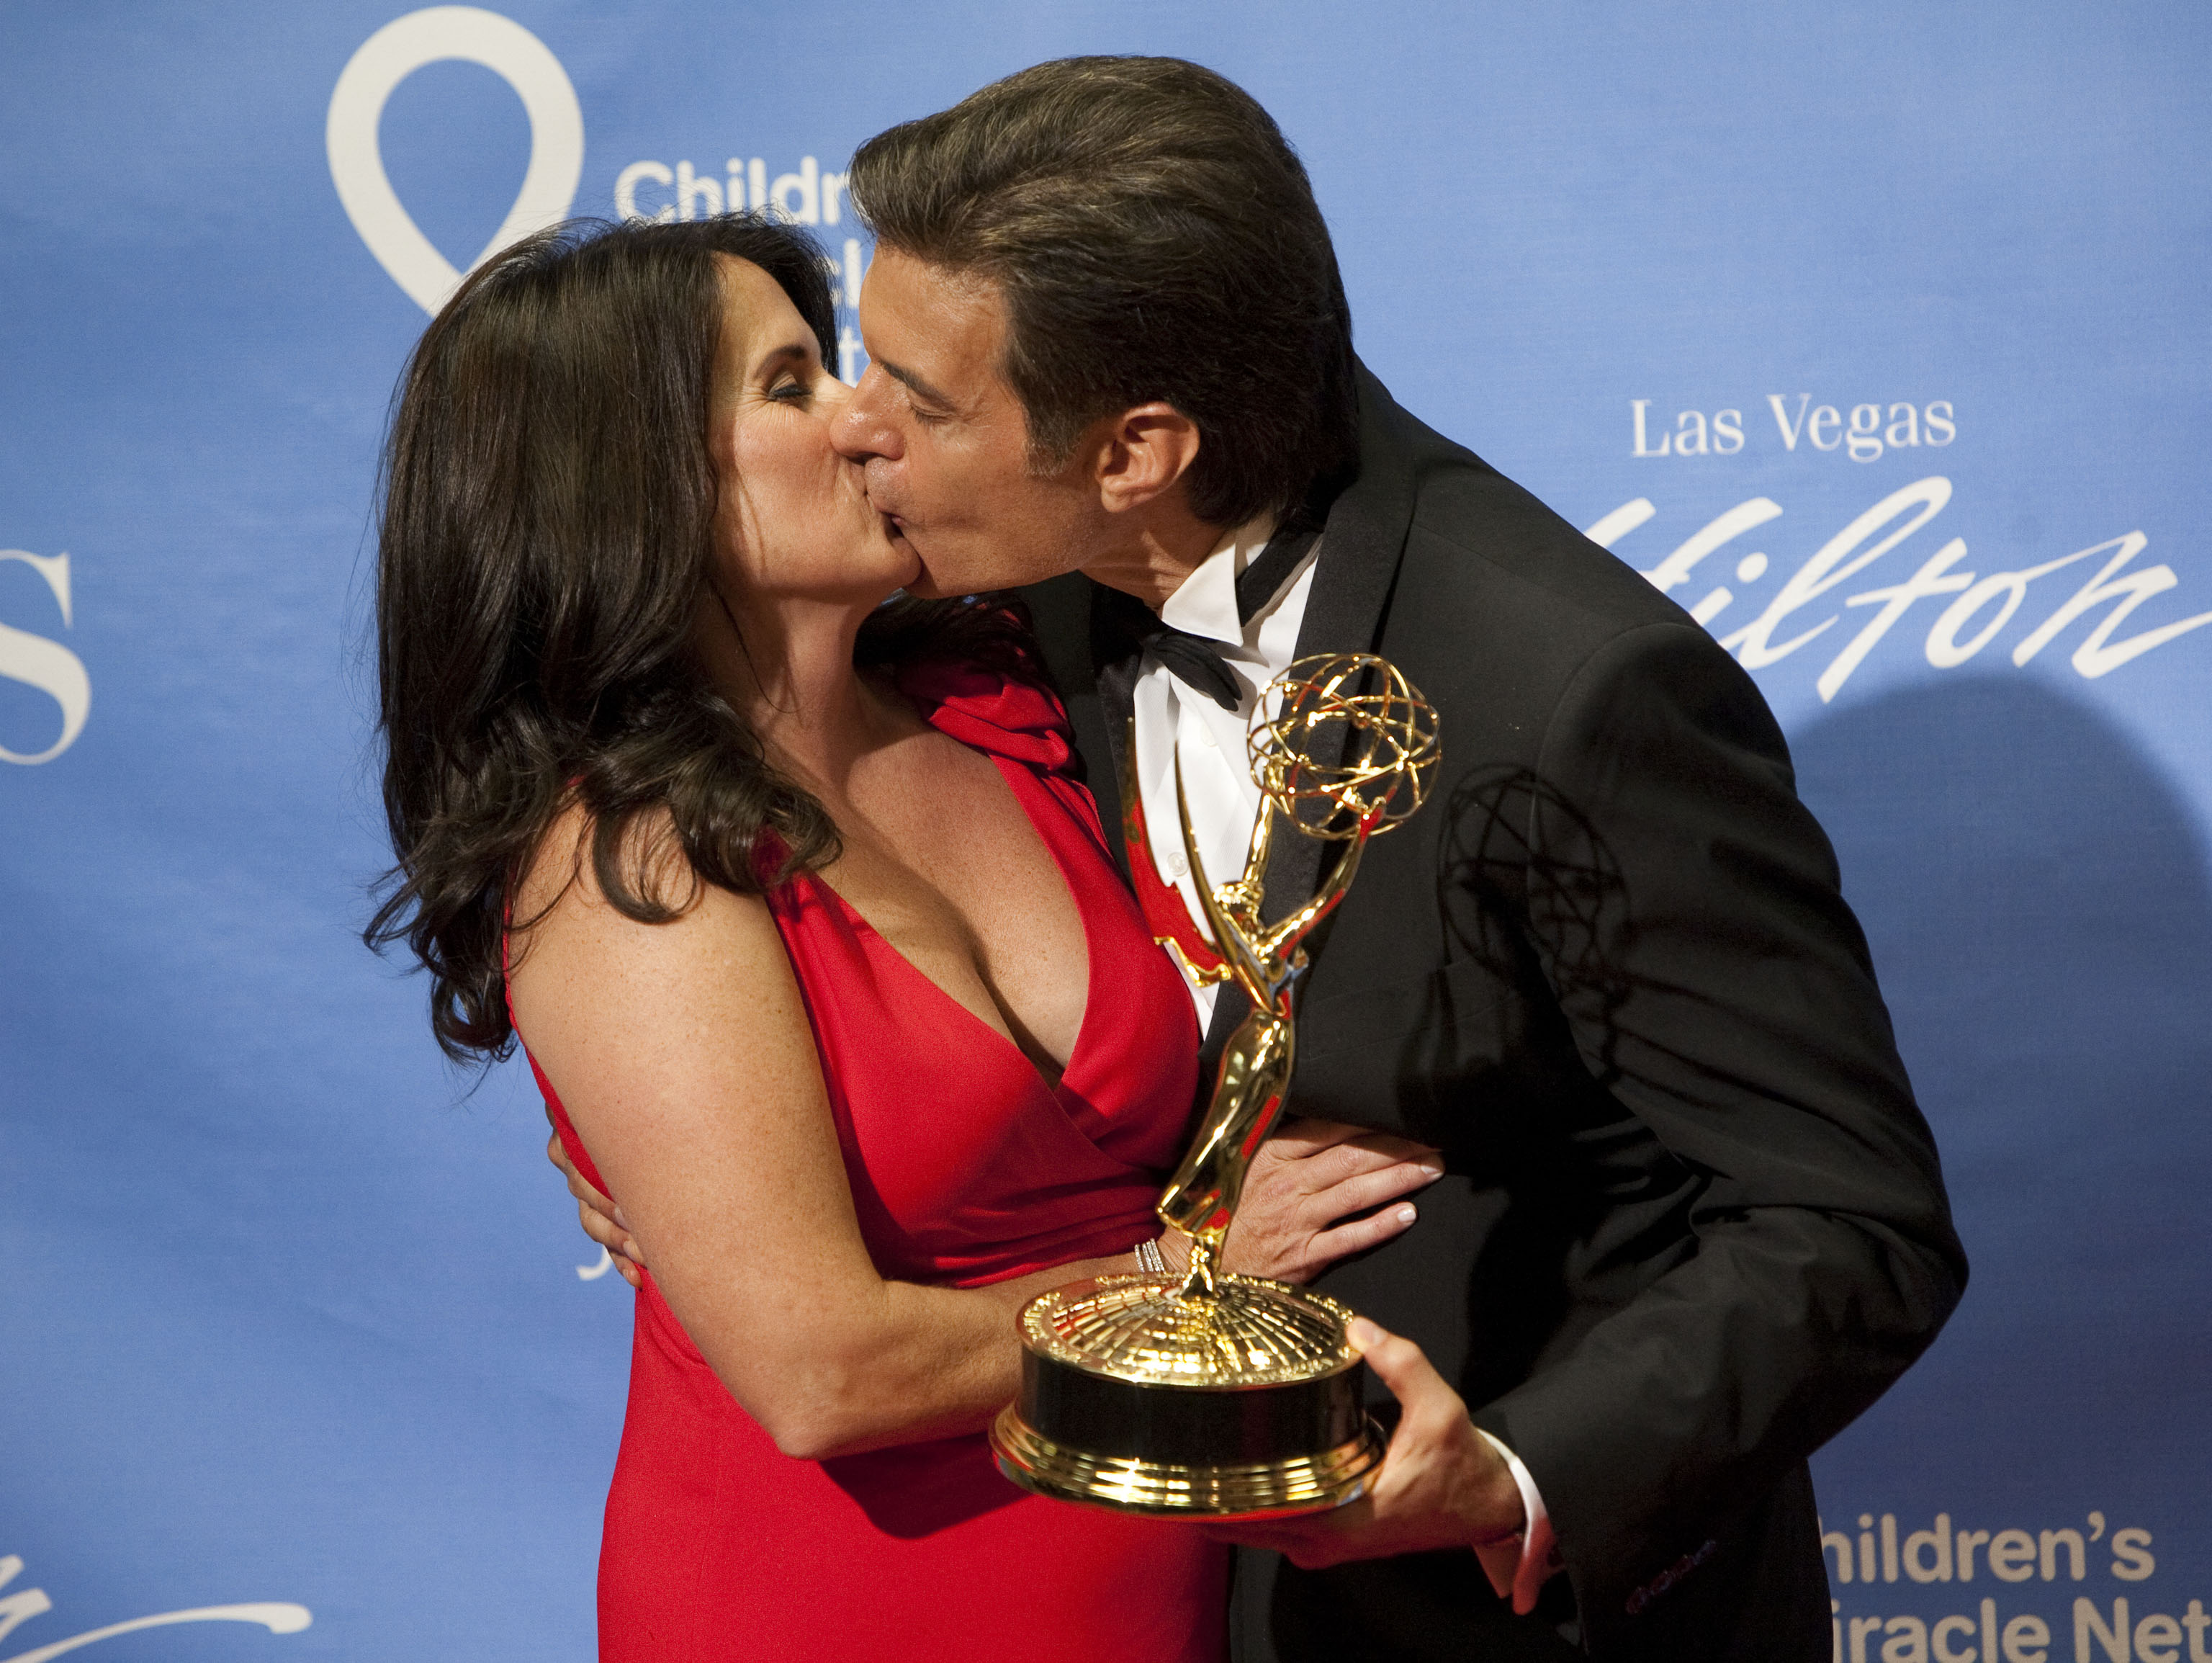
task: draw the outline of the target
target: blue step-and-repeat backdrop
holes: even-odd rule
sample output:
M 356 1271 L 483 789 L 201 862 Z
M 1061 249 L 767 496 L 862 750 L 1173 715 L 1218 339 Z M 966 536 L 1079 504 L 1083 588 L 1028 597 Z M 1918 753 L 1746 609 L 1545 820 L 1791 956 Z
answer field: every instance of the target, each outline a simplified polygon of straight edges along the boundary
M 575 1231 L 526 1075 L 507 1068 L 476 1087 L 438 1060 L 416 981 L 358 944 L 380 844 L 367 660 L 372 470 L 396 371 L 441 295 L 487 247 L 566 212 L 684 216 L 768 201 L 816 228 L 839 265 L 843 321 L 870 253 L 842 192 L 858 142 L 1029 62 L 1082 51 L 1175 52 L 1225 70 L 1272 108 L 1305 156 L 1338 239 L 1364 357 L 1407 405 L 1525 483 L 1692 609 L 1753 671 L 1790 734 L 1804 793 L 1832 831 L 1947 1165 L 1975 1274 L 1965 1306 L 1926 1361 L 1816 1462 L 1841 1660 L 2204 1660 L 2212 1581 L 2212 11 L 2197 3 L 1290 5 L 505 1 L 500 10 L 240 0 L 189 6 L 0 6 L 0 1663 L 91 1648 L 112 1659 L 553 1659 L 591 1655 L 593 1559 L 626 1384 L 629 1294 Z

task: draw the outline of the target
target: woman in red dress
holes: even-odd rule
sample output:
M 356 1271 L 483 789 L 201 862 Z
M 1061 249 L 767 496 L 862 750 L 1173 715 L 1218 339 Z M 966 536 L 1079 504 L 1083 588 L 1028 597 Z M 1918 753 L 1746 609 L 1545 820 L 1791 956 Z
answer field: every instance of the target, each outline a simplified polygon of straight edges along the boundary
M 981 1433 L 1016 1385 L 1012 1313 L 1037 1290 L 1131 1264 L 1194 1100 L 1194 1006 L 1113 869 L 1064 726 L 1013 614 L 995 605 L 891 600 L 917 570 L 827 436 L 846 389 L 825 371 L 833 320 L 818 255 L 788 228 L 735 217 L 547 234 L 471 277 L 417 348 L 394 420 L 379 561 L 380 661 L 396 884 L 371 936 L 407 940 L 432 972 L 434 1026 L 455 1056 L 497 1056 L 522 1038 L 569 1160 L 617 1203 L 651 1265 L 638 1301 L 631 1390 L 599 1567 L 601 1655 L 611 1659 L 1210 1660 L 1222 1650 L 1224 1553 L 1192 1528 L 1037 1501 L 995 1472 Z M 1358 1148 L 1302 1207 L 1328 1219 L 1370 1208 L 1425 1180 L 1409 1148 Z M 1401 1228 L 1392 1209 L 1309 1242 L 1304 1267 Z

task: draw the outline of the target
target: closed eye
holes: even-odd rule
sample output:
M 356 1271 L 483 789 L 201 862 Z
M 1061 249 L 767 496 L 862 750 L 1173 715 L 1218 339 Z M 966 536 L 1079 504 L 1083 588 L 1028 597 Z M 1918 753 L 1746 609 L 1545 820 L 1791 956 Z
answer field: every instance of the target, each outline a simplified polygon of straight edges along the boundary
M 763 387 L 763 396 L 770 401 L 805 403 L 813 398 L 813 383 L 819 373 L 810 344 L 793 342 L 783 344 L 767 353 L 754 372 L 755 384 Z

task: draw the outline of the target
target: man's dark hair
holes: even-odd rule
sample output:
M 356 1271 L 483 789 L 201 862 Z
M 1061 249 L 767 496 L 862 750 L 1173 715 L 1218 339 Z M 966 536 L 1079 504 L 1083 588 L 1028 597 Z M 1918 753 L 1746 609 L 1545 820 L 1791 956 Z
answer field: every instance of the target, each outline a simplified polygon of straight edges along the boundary
M 849 172 L 852 200 L 881 245 L 945 269 L 980 273 L 999 284 L 1011 316 L 1004 374 L 1027 411 L 1033 464 L 1057 465 L 1092 420 L 1139 402 L 1164 400 L 1196 423 L 1202 443 L 1188 478 L 1193 511 L 1217 526 L 1293 508 L 1311 482 L 1349 463 L 1357 441 L 1350 319 L 1330 240 L 1304 168 L 1272 119 L 1250 95 L 1213 71 L 1175 58 L 1087 57 L 1047 62 L 985 87 L 951 109 L 890 129 L 860 147 Z
M 384 806 L 396 862 L 365 938 L 378 948 L 404 940 L 430 973 L 433 1031 L 453 1057 L 501 1056 L 514 1039 L 503 989 L 512 890 L 556 815 L 574 803 L 590 816 L 589 856 L 602 892 L 629 917 L 658 923 L 684 910 L 634 877 L 626 832 L 657 813 L 695 880 L 745 893 L 836 858 L 838 833 L 819 801 L 770 765 L 756 735 L 713 686 L 693 652 L 692 633 L 713 562 L 719 484 L 708 442 L 714 370 L 725 319 L 717 255 L 752 262 L 777 282 L 834 362 L 834 315 L 821 253 L 802 233 L 761 216 L 732 215 L 684 224 L 572 222 L 517 242 L 468 278 L 424 333 L 404 372 L 384 455 L 376 600 Z M 999 607 L 901 599 L 878 609 L 863 627 L 855 662 L 884 665 L 944 656 L 1024 673 L 1018 622 Z

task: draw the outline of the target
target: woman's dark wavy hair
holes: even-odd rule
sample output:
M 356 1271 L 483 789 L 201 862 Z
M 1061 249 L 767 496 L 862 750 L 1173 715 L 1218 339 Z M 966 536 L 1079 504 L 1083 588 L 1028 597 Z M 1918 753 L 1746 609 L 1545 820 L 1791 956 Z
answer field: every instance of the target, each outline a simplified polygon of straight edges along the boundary
M 712 562 L 718 490 L 708 429 L 724 306 L 715 255 L 751 261 L 779 283 L 835 364 L 834 314 L 822 253 L 799 230 L 759 216 L 732 215 L 679 224 L 569 222 L 520 242 L 470 277 L 430 325 L 404 370 L 383 460 L 376 602 L 385 810 L 396 859 L 364 941 L 379 950 L 403 939 L 431 975 L 431 1022 L 441 1046 L 457 1061 L 503 1057 L 514 1040 L 504 992 L 504 943 L 513 887 L 556 816 L 574 803 L 588 814 L 592 874 L 612 905 L 640 923 L 666 922 L 691 904 L 644 881 L 629 830 L 658 810 L 698 880 L 749 893 L 836 857 L 837 832 L 819 802 L 769 764 L 756 736 L 712 686 L 693 655 L 691 633 Z M 854 656 L 864 665 L 953 655 L 1036 679 L 1018 606 L 896 599 L 870 618 Z

